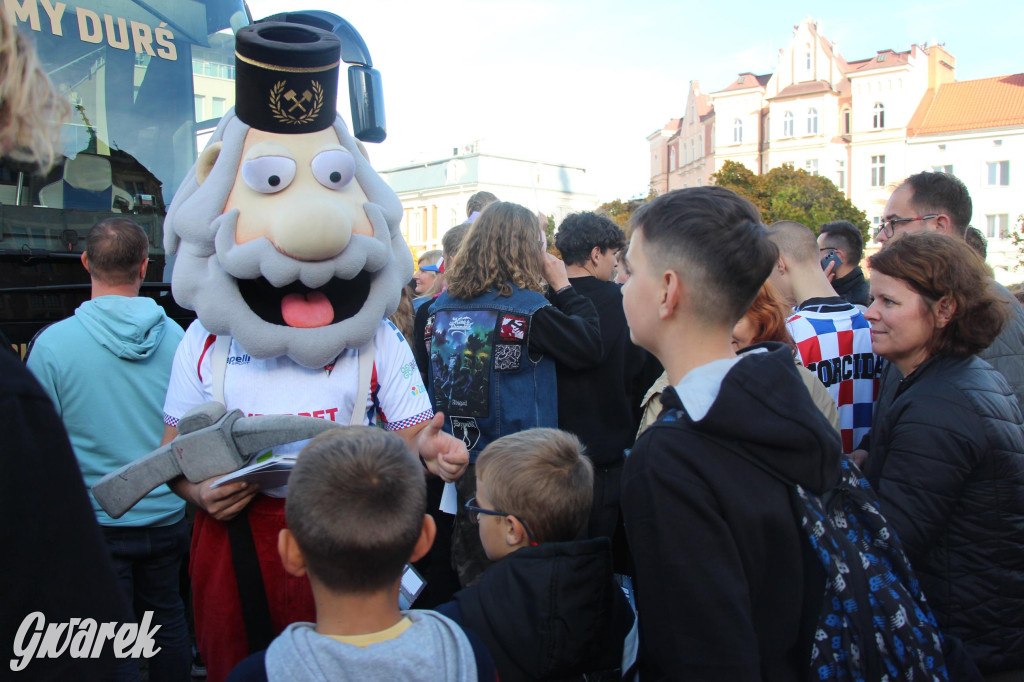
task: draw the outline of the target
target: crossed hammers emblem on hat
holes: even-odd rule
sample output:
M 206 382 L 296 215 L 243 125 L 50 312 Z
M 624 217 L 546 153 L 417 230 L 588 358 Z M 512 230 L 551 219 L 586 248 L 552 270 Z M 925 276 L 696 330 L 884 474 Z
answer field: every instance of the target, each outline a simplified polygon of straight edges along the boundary
M 312 100 L 312 94 L 309 90 L 305 90 L 302 94 L 301 98 L 297 98 L 297 93 L 293 90 L 290 89 L 282 95 L 285 99 L 293 103 L 287 113 L 291 113 L 298 107 L 303 114 L 307 113 L 305 107 L 304 109 L 303 104 Z

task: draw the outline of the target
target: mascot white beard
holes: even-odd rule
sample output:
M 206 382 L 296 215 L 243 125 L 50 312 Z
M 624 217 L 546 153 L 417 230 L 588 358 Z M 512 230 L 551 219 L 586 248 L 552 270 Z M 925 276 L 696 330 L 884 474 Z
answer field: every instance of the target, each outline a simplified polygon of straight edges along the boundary
M 290 229 L 311 229 L 318 244 L 333 240 L 330 257 L 293 257 L 265 236 L 240 243 L 236 240 L 237 209 L 224 210 L 239 175 L 244 147 L 250 128 L 230 111 L 225 115 L 200 158 L 176 194 L 165 221 L 164 247 L 168 255 L 178 252 L 172 275 L 172 292 L 179 305 L 195 311 L 202 325 L 213 334 L 232 336 L 250 356 L 262 359 L 285 355 L 304 367 L 319 368 L 329 364 L 346 348 L 359 348 L 371 341 L 381 321 L 393 313 L 399 304 L 402 289 L 414 273 L 414 263 L 398 227 L 404 211 L 395 193 L 371 167 L 339 116 L 332 125 L 340 144 L 355 160 L 354 180 L 368 200 L 362 205 L 372 236 L 352 232 L 351 219 L 339 210 L 338 221 L 349 234 L 337 240 L 332 225 L 303 226 L 302 206 L 297 205 Z M 280 319 L 281 301 L 287 295 L 305 297 L 311 294 L 329 299 L 333 313 L 331 323 L 308 327 L 290 326 Z M 288 201 L 283 190 L 281 201 Z

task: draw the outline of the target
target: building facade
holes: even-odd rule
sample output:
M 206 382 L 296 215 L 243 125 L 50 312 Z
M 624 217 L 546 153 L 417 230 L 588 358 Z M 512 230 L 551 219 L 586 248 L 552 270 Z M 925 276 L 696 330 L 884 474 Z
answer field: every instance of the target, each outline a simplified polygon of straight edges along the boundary
M 441 249 L 441 237 L 449 228 L 467 220 L 466 204 L 470 196 L 479 191 L 489 191 L 503 201 L 518 203 L 546 216 L 553 216 L 556 224 L 571 212 L 593 210 L 597 205 L 597 197 L 589 191 L 585 169 L 565 165 L 486 154 L 481 151 L 478 142 L 461 149 L 455 148 L 451 157 L 423 163 L 378 171 L 401 199 L 405 213 L 401 230 L 414 255 L 430 249 Z
M 652 152 L 651 187 L 657 192 L 710 182 L 710 176 L 728 160 L 740 163 L 757 174 L 785 164 L 828 178 L 877 226 L 894 187 L 911 173 L 933 169 L 950 171 L 967 184 L 975 205 L 973 224 L 989 237 L 990 260 L 1000 281 L 1024 279 L 1024 274 L 1008 270 L 1011 246 L 1006 236 L 1024 210 L 1019 173 L 1009 173 L 1014 158 L 1020 159 L 1024 143 L 1024 74 L 957 83 L 955 79 L 956 60 L 942 45 L 912 46 L 904 52 L 885 49 L 866 59 L 847 61 L 832 42 L 819 33 L 817 23 L 808 16 L 798 24 L 788 45 L 780 50 L 778 68 L 771 74 L 745 73 L 695 107 L 695 82 L 691 82 L 685 114 L 648 138 Z M 686 132 L 705 128 L 705 122 L 712 124 L 700 166 L 710 172 L 688 174 Z M 683 156 L 677 169 L 671 162 L 672 151 Z

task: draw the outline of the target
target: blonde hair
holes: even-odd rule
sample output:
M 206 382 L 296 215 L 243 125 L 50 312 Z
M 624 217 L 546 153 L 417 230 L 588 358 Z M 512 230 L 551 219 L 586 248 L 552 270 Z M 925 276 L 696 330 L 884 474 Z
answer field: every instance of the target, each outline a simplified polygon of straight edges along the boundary
M 489 444 L 480 455 L 476 463 L 476 474 L 486 487 L 490 504 L 497 510 L 516 517 L 525 522 L 538 542 L 558 542 L 575 540 L 586 524 L 591 510 L 593 495 L 593 467 L 577 437 L 565 431 L 547 428 L 535 428 L 502 437 Z
M 57 93 L 39 62 L 35 50 L 28 38 L 21 34 L 6 11 L 0 10 L 0 155 L 19 161 L 35 164 L 44 172 L 50 168 L 61 154 L 59 139 L 60 127 L 70 112 L 70 107 L 66 99 Z
M 513 284 L 519 288 L 538 292 L 542 291 L 544 254 L 539 223 L 535 214 L 523 206 L 508 202 L 496 202 L 489 205 L 472 225 L 459 250 L 457 258 L 446 271 L 449 295 L 459 299 L 472 299 L 494 288 L 501 296 L 511 296 Z

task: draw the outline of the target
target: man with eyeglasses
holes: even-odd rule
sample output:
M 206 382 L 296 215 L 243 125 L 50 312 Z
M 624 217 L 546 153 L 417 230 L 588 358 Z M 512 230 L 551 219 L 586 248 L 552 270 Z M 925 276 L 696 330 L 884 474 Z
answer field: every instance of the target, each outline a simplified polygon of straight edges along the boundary
M 887 202 L 882 222 L 875 238 L 885 248 L 888 242 L 902 234 L 934 230 L 963 240 L 973 212 L 972 200 L 964 183 L 952 174 L 925 171 L 910 176 L 899 185 Z M 1007 379 L 1020 404 L 1024 406 L 1024 309 L 1006 288 L 991 279 L 990 284 L 1014 311 L 994 343 L 978 354 Z M 897 368 L 890 364 L 882 377 L 882 382 L 875 409 L 883 409 L 890 404 L 902 378 Z M 865 442 L 852 455 L 857 462 L 862 456 L 866 457 Z

